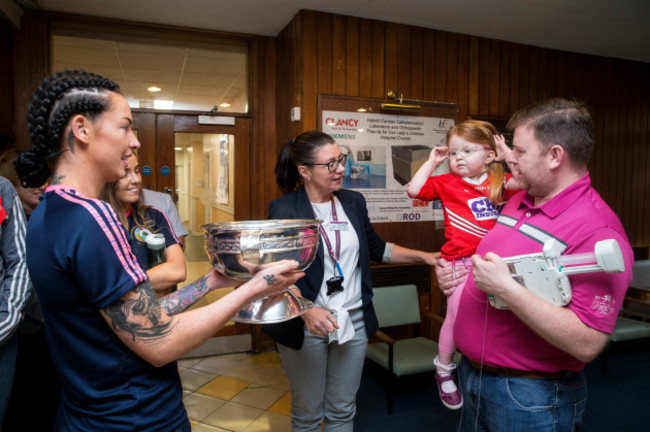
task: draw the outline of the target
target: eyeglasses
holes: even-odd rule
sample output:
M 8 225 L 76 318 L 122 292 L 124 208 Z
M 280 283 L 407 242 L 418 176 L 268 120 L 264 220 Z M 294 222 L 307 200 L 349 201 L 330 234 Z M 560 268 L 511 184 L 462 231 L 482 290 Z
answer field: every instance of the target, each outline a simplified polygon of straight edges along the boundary
M 348 155 L 346 154 L 342 154 L 339 158 L 338 160 L 327 163 L 306 163 L 303 165 L 308 166 L 313 166 L 317 165 L 322 166 L 326 166 L 329 172 L 335 172 L 339 167 L 339 165 L 345 165 L 346 161 L 347 161 Z
M 460 155 L 464 158 L 468 157 L 473 153 L 483 150 L 492 150 L 492 148 L 488 146 L 484 146 L 481 148 L 476 148 L 466 147 L 458 151 L 450 151 L 448 154 L 450 159 L 452 158 L 457 159 Z

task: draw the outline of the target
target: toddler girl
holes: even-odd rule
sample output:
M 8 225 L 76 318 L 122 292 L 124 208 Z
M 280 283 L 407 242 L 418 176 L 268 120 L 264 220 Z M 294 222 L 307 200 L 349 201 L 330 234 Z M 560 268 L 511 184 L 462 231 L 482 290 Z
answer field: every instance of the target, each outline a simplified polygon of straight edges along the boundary
M 474 254 L 481 239 L 495 224 L 498 214 L 498 206 L 513 195 L 517 186 L 511 175 L 506 175 L 497 155 L 508 150 L 504 139 L 489 122 L 468 120 L 451 128 L 447 135 L 447 147 L 435 147 L 431 152 L 429 158 L 416 173 L 407 188 L 407 192 L 410 197 L 427 201 L 440 199 L 443 205 L 446 242 L 441 249 L 441 256 L 456 266 L 463 266 L 471 272 L 470 256 Z M 446 317 L 439 336 L 439 355 L 433 360 L 436 367 L 436 379 L 441 399 L 444 405 L 451 409 L 462 408 L 463 401 L 453 374 L 455 365 L 452 361 L 456 348 L 453 338 L 453 328 L 464 281 L 448 297 Z M 448 157 L 451 173 L 433 176 L 434 169 Z

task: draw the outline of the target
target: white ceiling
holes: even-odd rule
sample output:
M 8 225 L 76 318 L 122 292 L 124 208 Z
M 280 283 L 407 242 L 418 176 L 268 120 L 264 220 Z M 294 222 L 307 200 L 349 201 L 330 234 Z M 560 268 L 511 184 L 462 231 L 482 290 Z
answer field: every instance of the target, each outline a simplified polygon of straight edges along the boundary
M 611 57 L 650 62 L 650 0 L 330 0 L 326 1 L 318 0 L 13 0 L 20 5 L 36 4 L 45 10 L 181 26 L 269 36 L 276 36 L 300 9 L 307 9 L 411 25 L 491 38 L 549 48 Z
M 0 12 L 9 15 L 16 6 L 85 15 L 257 35 L 277 36 L 301 8 L 404 24 L 496 39 L 554 49 L 646 62 L 650 62 L 650 0 L 329 0 L 325 2 L 321 0 L 0 0 Z M 242 53 L 224 52 L 218 53 L 189 48 L 157 47 L 106 41 L 82 41 L 60 36 L 54 40 L 55 70 L 74 67 L 91 70 L 114 79 L 133 100 L 175 99 L 174 109 L 189 109 L 206 110 L 224 101 L 234 103 L 228 111 L 245 111 L 245 59 Z M 154 95 L 146 92 L 146 87 L 157 83 L 164 91 Z
M 173 101 L 173 106 L 166 109 L 183 110 L 207 111 L 218 105 L 227 102 L 231 106 L 218 108 L 222 112 L 247 112 L 246 47 L 233 45 L 224 46 L 214 45 L 212 50 L 184 47 L 154 45 L 54 35 L 53 40 L 53 70 L 78 69 L 88 70 L 106 77 L 116 82 L 133 108 L 157 108 L 154 101 Z M 153 93 L 146 90 L 151 86 L 158 86 L 162 91 Z

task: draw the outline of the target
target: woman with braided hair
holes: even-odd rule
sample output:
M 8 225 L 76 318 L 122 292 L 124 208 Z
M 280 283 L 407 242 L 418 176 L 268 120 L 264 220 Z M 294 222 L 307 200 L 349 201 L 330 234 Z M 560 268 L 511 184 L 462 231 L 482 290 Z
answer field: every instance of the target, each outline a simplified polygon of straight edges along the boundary
M 190 425 L 182 401 L 182 389 L 175 360 L 204 342 L 223 326 L 240 308 L 254 300 L 279 292 L 303 276 L 293 261 L 284 261 L 265 268 L 230 294 L 204 307 L 186 311 L 189 306 L 212 289 L 239 284 L 212 269 L 204 277 L 166 297 L 157 299 L 146 273 L 138 264 L 117 216 L 108 204 L 98 199 L 104 185 L 125 176 L 129 158 L 140 145 L 131 129 L 132 119 L 129 105 L 114 83 L 96 74 L 78 71 L 63 71 L 45 79 L 35 93 L 29 107 L 28 121 L 32 147 L 17 159 L 16 169 L 24 187 L 40 185 L 51 175 L 51 183 L 30 218 L 27 230 L 27 266 L 42 307 L 46 334 L 52 357 L 63 382 L 62 402 L 57 416 L 55 431 L 190 431 Z

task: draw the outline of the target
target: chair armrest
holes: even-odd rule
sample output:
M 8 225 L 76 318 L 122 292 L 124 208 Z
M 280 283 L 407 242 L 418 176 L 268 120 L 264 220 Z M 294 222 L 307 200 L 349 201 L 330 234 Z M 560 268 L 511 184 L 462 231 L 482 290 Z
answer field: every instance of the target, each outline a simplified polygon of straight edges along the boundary
M 646 320 L 650 320 L 650 314 L 634 311 L 623 309 L 620 311 L 620 315 L 624 316 L 628 316 L 637 317 Z
M 395 344 L 395 340 L 380 330 L 378 330 L 375 335 L 375 337 L 376 337 L 382 341 L 390 345 L 394 345 Z
M 421 314 L 442 324 L 444 323 L 444 319 L 443 317 L 428 310 L 420 310 Z
M 625 296 L 624 301 L 624 302 L 628 302 L 638 304 L 642 306 L 647 307 L 650 311 L 650 302 L 638 299 L 633 297 Z

